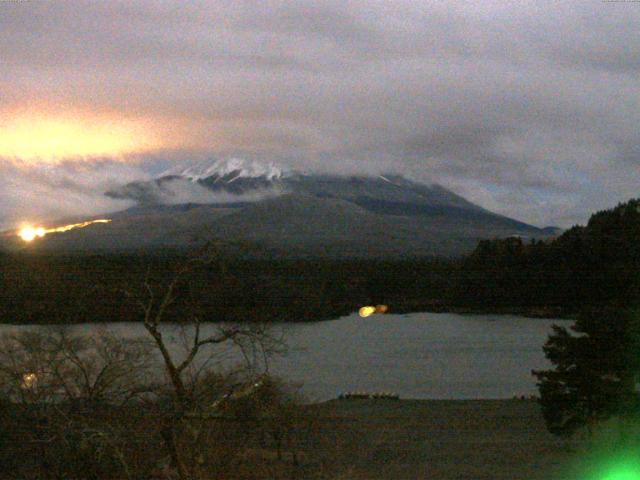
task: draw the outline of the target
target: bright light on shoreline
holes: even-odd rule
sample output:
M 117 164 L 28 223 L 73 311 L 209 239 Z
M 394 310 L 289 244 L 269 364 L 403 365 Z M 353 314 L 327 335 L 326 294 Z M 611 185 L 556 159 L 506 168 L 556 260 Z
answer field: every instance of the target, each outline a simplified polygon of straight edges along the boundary
M 363 318 L 369 317 L 371 315 L 376 311 L 375 307 L 371 306 L 365 306 L 359 309 L 359 315 Z
M 364 306 L 359 309 L 359 313 L 360 317 L 365 318 L 370 316 L 374 314 L 385 314 L 388 310 L 388 306 L 381 304 L 374 306 Z

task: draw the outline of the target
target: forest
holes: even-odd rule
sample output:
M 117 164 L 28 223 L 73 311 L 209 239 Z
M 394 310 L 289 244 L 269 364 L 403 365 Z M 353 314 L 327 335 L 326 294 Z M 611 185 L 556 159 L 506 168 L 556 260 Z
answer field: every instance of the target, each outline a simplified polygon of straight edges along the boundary
M 179 299 L 169 315 L 178 320 L 194 310 L 202 321 L 236 322 L 253 321 L 315 321 L 347 315 L 368 304 L 387 304 L 390 312 L 403 313 L 418 311 L 481 313 L 509 313 L 543 317 L 573 317 L 584 307 L 628 305 L 638 298 L 640 253 L 640 200 L 631 200 L 612 209 L 594 213 L 586 226 L 575 226 L 549 242 L 517 237 L 480 241 L 473 254 L 460 258 L 423 258 L 354 260 L 258 258 L 250 253 L 260 245 L 242 249 L 225 249 L 224 245 L 193 252 L 170 250 L 105 254 L 64 255 L 4 252 L 0 254 L 0 318 L 3 323 L 28 324 L 138 321 L 140 313 L 135 302 L 149 284 L 161 288 L 178 276 Z

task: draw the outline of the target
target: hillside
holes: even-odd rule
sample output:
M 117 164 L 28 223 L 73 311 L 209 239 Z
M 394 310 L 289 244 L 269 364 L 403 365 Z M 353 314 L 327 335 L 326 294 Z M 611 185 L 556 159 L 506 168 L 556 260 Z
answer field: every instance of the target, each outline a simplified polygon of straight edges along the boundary
M 488 211 L 439 185 L 428 185 L 395 175 L 361 176 L 346 176 L 284 172 L 275 167 L 252 163 L 232 162 L 212 165 L 205 164 L 178 172 L 168 172 L 151 181 L 130 183 L 106 192 L 106 196 L 134 201 L 137 205 L 127 210 L 107 215 L 113 222 L 49 235 L 27 246 L 29 250 L 54 252 L 91 251 L 118 251 L 165 248 L 189 248 L 214 238 L 224 241 L 257 243 L 263 246 L 264 254 L 294 257 L 324 257 L 391 258 L 425 256 L 458 256 L 471 252 L 480 240 L 515 236 L 545 240 L 557 232 L 552 229 L 542 229 Z M 13 248 L 25 247 L 14 241 Z

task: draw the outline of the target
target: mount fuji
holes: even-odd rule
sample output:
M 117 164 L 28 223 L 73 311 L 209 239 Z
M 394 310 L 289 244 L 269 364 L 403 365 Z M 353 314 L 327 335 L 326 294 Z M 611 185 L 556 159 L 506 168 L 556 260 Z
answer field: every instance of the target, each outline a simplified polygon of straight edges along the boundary
M 135 206 L 110 216 L 112 222 L 106 225 L 48 236 L 32 248 L 48 250 L 117 250 L 188 247 L 215 238 L 236 242 L 249 242 L 276 256 L 369 257 L 454 256 L 470 252 L 481 239 L 512 236 L 546 238 L 556 231 L 540 228 L 491 212 L 436 184 L 427 185 L 398 175 L 348 176 L 295 171 L 253 161 L 233 159 L 225 161 L 204 162 L 169 170 L 151 180 L 128 183 L 105 193 L 108 197 L 133 201 Z

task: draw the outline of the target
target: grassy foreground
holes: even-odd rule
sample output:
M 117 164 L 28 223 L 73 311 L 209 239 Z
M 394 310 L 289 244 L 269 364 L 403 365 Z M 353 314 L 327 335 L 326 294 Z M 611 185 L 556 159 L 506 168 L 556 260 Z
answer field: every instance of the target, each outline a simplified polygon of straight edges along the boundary
M 338 455 L 340 479 L 421 479 L 526 480 L 564 478 L 560 473 L 570 454 L 560 441 L 547 432 L 537 404 L 531 400 L 399 400 L 335 400 L 313 406 L 324 434 L 333 438 Z

